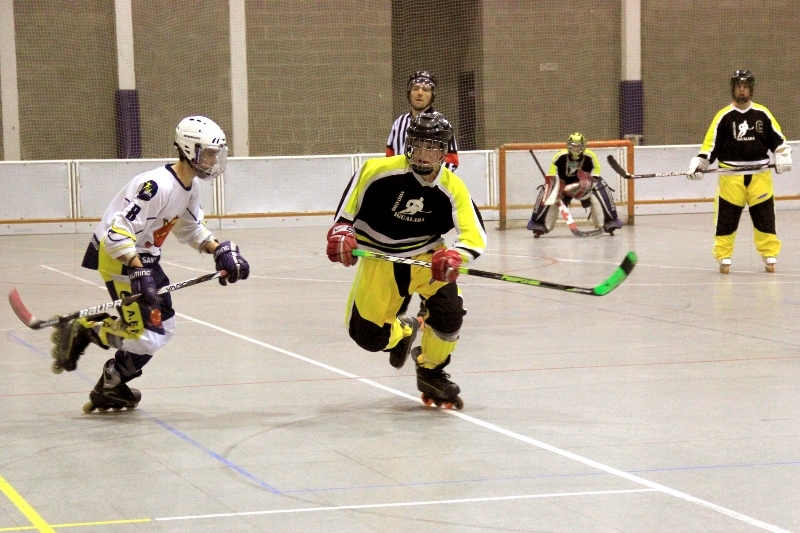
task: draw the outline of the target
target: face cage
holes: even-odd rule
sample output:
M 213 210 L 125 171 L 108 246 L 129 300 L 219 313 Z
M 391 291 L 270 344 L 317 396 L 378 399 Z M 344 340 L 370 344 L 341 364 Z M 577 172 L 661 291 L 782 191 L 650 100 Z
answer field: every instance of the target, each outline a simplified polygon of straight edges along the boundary
M 441 141 L 430 139 L 408 137 L 407 140 L 405 154 L 411 168 L 418 173 L 422 175 L 427 175 L 438 171 L 445 160 L 447 152 L 447 144 Z M 439 152 L 436 163 L 426 162 L 427 156 L 432 152 Z
M 585 144 L 580 142 L 567 142 L 567 148 L 569 153 L 572 159 L 576 160 L 581 157 L 581 156 L 585 150 Z
M 195 155 L 190 163 L 200 179 L 209 181 L 213 180 L 225 171 L 227 159 L 228 150 L 227 146 L 205 145 L 195 144 Z

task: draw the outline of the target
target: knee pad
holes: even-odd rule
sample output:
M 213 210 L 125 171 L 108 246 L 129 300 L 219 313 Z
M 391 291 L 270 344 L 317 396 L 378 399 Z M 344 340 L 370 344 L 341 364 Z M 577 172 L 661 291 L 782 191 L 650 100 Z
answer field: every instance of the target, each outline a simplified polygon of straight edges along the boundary
M 463 308 L 463 302 L 461 297 L 458 293 L 458 289 L 455 283 L 450 283 L 440 288 L 437 293 L 426 300 L 426 306 L 429 314 L 426 323 L 426 330 L 429 325 L 437 336 L 443 340 L 453 336 L 457 337 L 463 322 L 463 316 L 467 313 Z
M 734 234 L 737 230 L 741 215 L 743 210 L 743 206 L 738 206 L 729 202 L 720 196 L 718 200 L 717 217 L 716 229 L 715 236 L 725 236 Z
M 355 341 L 358 346 L 365 350 L 372 352 L 377 352 L 383 350 L 388 343 L 391 335 L 391 324 L 385 324 L 380 326 L 361 317 L 355 304 L 353 304 L 348 330 L 351 338 Z
M 755 229 L 763 233 L 772 234 L 776 234 L 776 220 L 774 208 L 774 198 L 770 197 L 768 200 L 749 207 L 749 212 Z

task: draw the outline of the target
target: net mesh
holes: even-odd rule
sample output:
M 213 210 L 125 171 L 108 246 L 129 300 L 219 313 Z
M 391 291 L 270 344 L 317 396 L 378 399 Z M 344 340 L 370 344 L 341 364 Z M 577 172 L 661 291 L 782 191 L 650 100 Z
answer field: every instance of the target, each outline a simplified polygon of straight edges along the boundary
M 728 81 L 735 68 L 751 68 L 757 79 L 756 100 L 770 107 L 791 139 L 800 123 L 800 70 L 786 68 L 786 59 L 798 55 L 800 19 L 787 15 L 785 2 L 641 2 L 641 80 L 623 80 L 622 5 L 619 0 L 542 0 L 535 2 L 502 2 L 486 0 L 366 1 L 256 0 L 151 2 L 130 0 L 135 87 L 120 87 L 115 7 L 126 0 L 89 0 L 64 4 L 63 0 L 13 2 L 21 159 L 116 158 L 120 153 L 142 158 L 173 157 L 172 136 L 175 125 L 184 115 L 205 114 L 223 126 L 233 147 L 237 140 L 232 123 L 245 123 L 238 156 L 312 155 L 383 152 L 393 119 L 408 109 L 404 86 L 409 73 L 419 69 L 433 70 L 439 82 L 435 105 L 452 122 L 462 150 L 489 149 L 511 142 L 560 142 L 572 131 L 581 131 L 591 139 L 619 139 L 629 130 L 641 129 L 644 144 L 699 144 L 713 114 L 728 102 Z M 246 107 L 243 117 L 233 114 L 232 36 L 245 36 Z M 232 4 L 244 5 L 244 25 L 229 27 Z M 124 148 L 125 139 L 141 149 Z

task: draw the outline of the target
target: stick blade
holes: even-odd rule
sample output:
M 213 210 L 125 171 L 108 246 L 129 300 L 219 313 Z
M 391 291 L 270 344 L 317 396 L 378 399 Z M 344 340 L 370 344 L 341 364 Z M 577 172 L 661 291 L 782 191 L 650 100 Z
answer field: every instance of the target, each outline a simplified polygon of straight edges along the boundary
M 629 251 L 621 263 L 608 279 L 593 289 L 593 294 L 599 296 L 603 296 L 609 293 L 615 289 L 626 280 L 628 276 L 633 270 L 638 260 L 637 254 L 633 251 Z
M 628 173 L 616 160 L 612 155 L 608 155 L 607 160 L 612 169 L 621 176 L 627 179 L 631 179 L 631 174 Z
M 11 306 L 17 317 L 27 326 L 33 329 L 39 329 L 38 326 L 40 322 L 27 308 L 22 301 L 18 291 L 14 288 L 9 293 L 8 299 Z

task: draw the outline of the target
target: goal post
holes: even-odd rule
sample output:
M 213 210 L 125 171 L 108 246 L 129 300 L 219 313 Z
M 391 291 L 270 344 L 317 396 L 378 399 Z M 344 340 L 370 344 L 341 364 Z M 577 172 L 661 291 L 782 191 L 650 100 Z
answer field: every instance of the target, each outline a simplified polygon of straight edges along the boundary
M 566 143 L 507 143 L 498 148 L 498 229 L 503 230 L 524 226 L 530 218 L 538 187 L 545 182 L 529 151 L 533 151 L 546 173 L 556 152 L 566 148 Z M 634 225 L 634 180 L 626 180 L 611 169 L 607 162 L 607 156 L 611 155 L 632 173 L 634 166 L 634 146 L 631 140 L 601 140 L 588 142 L 588 146 L 597 156 L 600 166 L 600 174 L 614 191 L 614 196 L 620 219 L 627 225 Z

